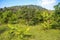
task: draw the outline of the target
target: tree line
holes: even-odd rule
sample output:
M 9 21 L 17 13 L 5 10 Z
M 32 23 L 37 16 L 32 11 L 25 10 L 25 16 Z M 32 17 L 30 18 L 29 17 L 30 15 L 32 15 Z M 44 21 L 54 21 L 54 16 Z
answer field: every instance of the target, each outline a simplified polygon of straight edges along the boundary
M 60 27 L 59 23 L 60 25 L 60 3 L 58 3 L 58 4 L 54 6 L 55 10 L 48 10 L 39 6 L 35 5 L 30 5 L 20 6 L 8 7 L 0 8 L 0 24 L 9 24 L 7 23 L 11 24 L 15 24 L 22 23 L 28 25 L 33 25 L 42 24 L 50 28 L 50 27 L 53 28 L 59 28 Z

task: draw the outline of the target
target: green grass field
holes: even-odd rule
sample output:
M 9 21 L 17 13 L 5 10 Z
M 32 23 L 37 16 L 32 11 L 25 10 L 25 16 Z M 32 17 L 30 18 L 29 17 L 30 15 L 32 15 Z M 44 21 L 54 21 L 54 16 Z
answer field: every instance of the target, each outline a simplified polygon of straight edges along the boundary
M 18 24 L 11 25 L 13 24 L 6 24 L 2 26 L 1 24 L 0 29 L 0 40 L 60 40 L 60 30 L 56 29 L 50 29 L 46 30 L 42 29 L 43 28 L 39 25 L 33 26 L 24 25 Z

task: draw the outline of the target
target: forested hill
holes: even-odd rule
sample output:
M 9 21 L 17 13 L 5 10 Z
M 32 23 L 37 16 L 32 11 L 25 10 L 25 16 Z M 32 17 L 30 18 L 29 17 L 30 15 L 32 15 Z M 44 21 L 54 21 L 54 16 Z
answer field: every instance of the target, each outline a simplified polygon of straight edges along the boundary
M 34 23 L 34 25 L 38 23 L 40 23 L 44 21 L 45 20 L 44 17 L 48 17 L 50 15 L 50 11 L 47 10 L 47 9 L 40 7 L 42 6 L 32 5 L 25 5 L 23 6 L 18 6 L 8 7 L 0 8 L 0 16 L 1 14 L 0 18 L 0 20 L 1 18 L 0 23 L 14 23 L 12 24 L 19 23 L 23 23 L 31 25 L 33 25 Z M 23 22 L 23 21 L 24 21 L 25 22 Z
M 17 10 L 22 9 L 20 10 L 25 9 L 37 10 L 48 10 L 40 6 L 34 5 L 24 5 L 22 6 L 16 6 L 8 7 L 0 8 L 0 10 L 8 10 L 6 9 L 11 10 Z
M 41 7 L 42 6 L 32 5 L 25 5 L 21 6 L 14 6 L 9 8 L 14 8 L 15 10 L 15 8 L 19 9 L 22 8 L 26 8 L 37 9 L 46 9 Z

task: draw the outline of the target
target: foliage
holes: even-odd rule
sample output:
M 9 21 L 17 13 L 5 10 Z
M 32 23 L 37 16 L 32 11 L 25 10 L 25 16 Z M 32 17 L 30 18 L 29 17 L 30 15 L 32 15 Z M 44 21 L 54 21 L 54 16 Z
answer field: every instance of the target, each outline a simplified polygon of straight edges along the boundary
M 60 29 L 60 3 L 58 3 L 58 4 L 54 6 L 55 10 L 48 10 L 39 6 L 33 5 L 17 6 L 10 7 L 0 8 L 0 40 L 59 40 L 60 38 L 60 36 L 58 36 L 60 32 L 60 30 L 57 29 Z M 53 34 L 53 38 L 52 36 Z M 48 34 L 48 35 L 47 36 L 47 34 Z M 52 37 L 52 38 L 51 39 L 51 37 Z

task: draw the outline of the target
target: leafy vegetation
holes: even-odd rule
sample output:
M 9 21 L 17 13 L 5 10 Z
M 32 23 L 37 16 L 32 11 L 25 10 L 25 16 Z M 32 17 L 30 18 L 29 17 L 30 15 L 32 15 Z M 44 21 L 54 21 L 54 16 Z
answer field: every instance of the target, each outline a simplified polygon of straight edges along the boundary
M 60 3 L 58 3 L 58 4 L 54 6 L 55 10 L 48 10 L 39 6 L 33 5 L 28 5 L 20 6 L 16 6 L 10 7 L 0 8 L 0 40 L 60 40 Z

